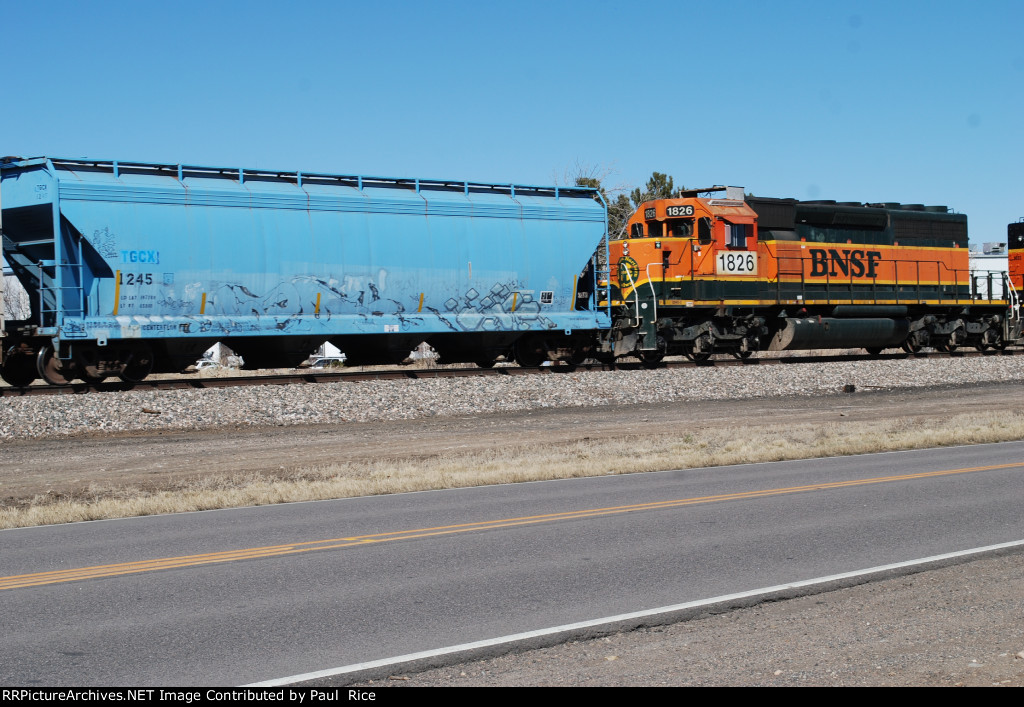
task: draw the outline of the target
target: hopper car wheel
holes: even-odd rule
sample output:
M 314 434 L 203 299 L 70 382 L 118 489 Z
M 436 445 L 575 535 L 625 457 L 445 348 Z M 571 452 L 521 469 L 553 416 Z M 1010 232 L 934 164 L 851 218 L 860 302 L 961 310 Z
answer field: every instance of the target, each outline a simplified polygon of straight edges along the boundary
M 514 346 L 514 357 L 517 364 L 522 367 L 527 368 L 539 367 L 543 362 L 547 360 L 546 351 L 542 349 L 539 339 L 526 335 L 519 339 Z
M 48 383 L 55 386 L 68 385 L 76 377 L 73 366 L 68 366 L 58 357 L 52 345 L 47 344 L 40 348 L 36 359 L 36 365 L 39 376 Z
M 734 357 L 741 360 L 749 359 L 752 355 L 754 351 L 747 350 L 749 351 L 734 351 L 733 354 Z
M 574 349 L 571 356 L 567 361 L 568 365 L 577 366 L 581 365 L 586 361 L 589 356 L 588 352 L 582 349 Z
M 952 353 L 958 348 L 958 344 L 948 343 L 940 343 L 935 346 L 936 350 L 942 352 Z
M 920 352 L 922 348 L 921 344 L 920 344 L 915 341 L 910 341 L 908 340 L 903 343 L 901 347 L 903 351 L 909 354 L 916 354 Z
M 543 355 L 530 352 L 519 352 L 516 356 L 516 361 L 521 367 L 528 368 L 539 367 L 546 359 Z
M 0 370 L 0 377 L 11 386 L 21 388 L 29 386 L 38 376 L 34 357 L 28 355 L 8 353 Z
M 148 346 L 142 346 L 132 351 L 128 361 L 122 371 L 118 374 L 120 379 L 125 382 L 132 383 L 136 383 L 141 381 L 147 377 L 153 368 L 153 358 L 152 353 Z

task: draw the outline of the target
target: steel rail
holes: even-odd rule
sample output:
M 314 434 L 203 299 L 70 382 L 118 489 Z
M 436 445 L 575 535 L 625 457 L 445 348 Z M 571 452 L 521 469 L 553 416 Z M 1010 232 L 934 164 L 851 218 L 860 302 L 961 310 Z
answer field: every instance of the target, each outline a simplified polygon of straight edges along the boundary
M 537 367 L 499 366 L 492 368 L 383 368 L 379 370 L 297 371 L 293 373 L 211 378 L 186 377 L 170 379 L 150 379 L 135 383 L 114 380 L 95 383 L 77 382 L 59 387 L 40 383 L 24 388 L 0 386 L 0 397 L 14 397 L 44 395 L 69 395 L 136 390 L 210 389 L 243 386 L 309 384 L 447 378 L 474 376 L 510 376 L 540 374 L 558 375 L 584 371 L 645 370 L 688 368 L 760 366 L 769 365 L 796 365 L 810 363 L 837 363 L 841 362 L 1012 356 L 1024 351 L 1008 350 L 902 353 L 883 354 L 875 356 L 868 354 L 840 355 L 804 355 L 741 359 L 724 358 L 728 354 L 716 354 L 722 358 L 703 361 L 663 361 L 654 365 L 630 361 L 611 364 L 594 362 L 577 365 L 559 364 Z

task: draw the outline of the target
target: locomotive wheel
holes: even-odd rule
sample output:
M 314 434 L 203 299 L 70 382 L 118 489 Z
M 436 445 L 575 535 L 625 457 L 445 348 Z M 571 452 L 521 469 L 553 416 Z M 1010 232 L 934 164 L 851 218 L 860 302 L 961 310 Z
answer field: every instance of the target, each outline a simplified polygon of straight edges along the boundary
M 872 356 L 879 356 L 884 349 L 880 347 L 866 347 L 865 349 L 868 354 Z
M 130 355 L 126 364 L 122 370 L 118 375 L 122 381 L 130 383 L 136 383 L 141 381 L 147 377 L 153 368 L 153 358 L 152 353 L 148 346 L 144 345 L 133 350 Z
M 62 361 L 57 355 L 52 345 L 47 344 L 40 348 L 36 358 L 36 366 L 39 376 L 49 384 L 57 386 L 68 385 L 76 377 L 73 364 L 69 365 Z
M 733 356 L 738 359 L 743 360 L 749 359 L 752 355 L 754 351 L 736 351 L 732 352 Z
M 475 365 L 483 369 L 489 369 L 493 367 L 497 361 L 494 359 L 484 359 L 475 361 Z
M 955 351 L 958 347 L 957 344 L 946 342 L 948 343 L 940 343 L 935 346 L 936 350 L 942 352 L 946 352 L 950 353 Z
M 914 341 L 913 342 L 908 340 L 903 343 L 901 347 L 903 351 L 909 354 L 916 354 L 920 352 L 922 348 L 921 344 Z
M 701 362 L 709 360 L 711 356 L 711 354 L 707 352 L 695 352 L 691 347 L 684 351 L 684 356 L 690 360 L 697 362 Z
M 993 340 L 990 340 L 989 347 L 995 350 L 1000 351 L 1006 348 L 1007 344 L 999 333 L 996 334 Z
M 639 356 L 644 365 L 650 367 L 656 366 L 658 364 L 663 360 L 664 356 L 662 352 L 654 350 L 656 351 L 640 351 Z
M 29 355 L 8 352 L 0 369 L 0 377 L 11 386 L 21 388 L 29 386 L 38 376 L 34 358 Z

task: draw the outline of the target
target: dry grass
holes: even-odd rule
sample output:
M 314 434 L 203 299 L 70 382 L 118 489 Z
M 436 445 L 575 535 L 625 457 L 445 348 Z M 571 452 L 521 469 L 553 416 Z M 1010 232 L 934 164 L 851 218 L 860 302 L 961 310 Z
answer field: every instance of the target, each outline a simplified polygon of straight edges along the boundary
M 938 420 L 905 420 L 880 424 L 858 422 L 736 429 L 695 429 L 684 435 L 635 436 L 612 439 L 581 439 L 547 446 L 507 445 L 481 453 L 450 453 L 417 460 L 383 458 L 372 463 L 341 463 L 321 468 L 304 469 L 285 479 L 268 479 L 254 474 L 228 477 L 197 477 L 160 491 L 143 491 L 131 488 L 94 488 L 85 501 L 56 501 L 40 495 L 28 508 L 0 510 L 0 528 L 7 528 L 112 518 L 472 486 L 832 456 L 1024 439 L 1024 414 L 1020 410 L 952 416 Z

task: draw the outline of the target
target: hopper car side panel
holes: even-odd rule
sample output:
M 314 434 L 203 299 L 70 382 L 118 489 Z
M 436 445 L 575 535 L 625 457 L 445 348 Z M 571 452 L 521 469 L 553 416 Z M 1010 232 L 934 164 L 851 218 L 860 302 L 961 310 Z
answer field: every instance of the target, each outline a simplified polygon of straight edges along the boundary
M 577 308 L 574 296 L 578 277 L 592 257 L 606 229 L 606 209 L 591 190 L 226 170 L 160 165 L 38 159 L 2 165 L 5 251 L 34 300 L 32 318 L 21 326 L 23 338 L 51 339 L 57 359 L 70 360 L 69 347 L 105 349 L 151 341 L 163 368 L 178 369 L 215 340 L 223 340 L 249 360 L 284 365 L 284 358 L 300 360 L 324 340 L 337 341 L 353 360 L 402 356 L 419 343 L 437 336 L 449 358 L 493 358 L 525 334 L 578 337 L 610 325 L 608 313 L 595 307 Z

